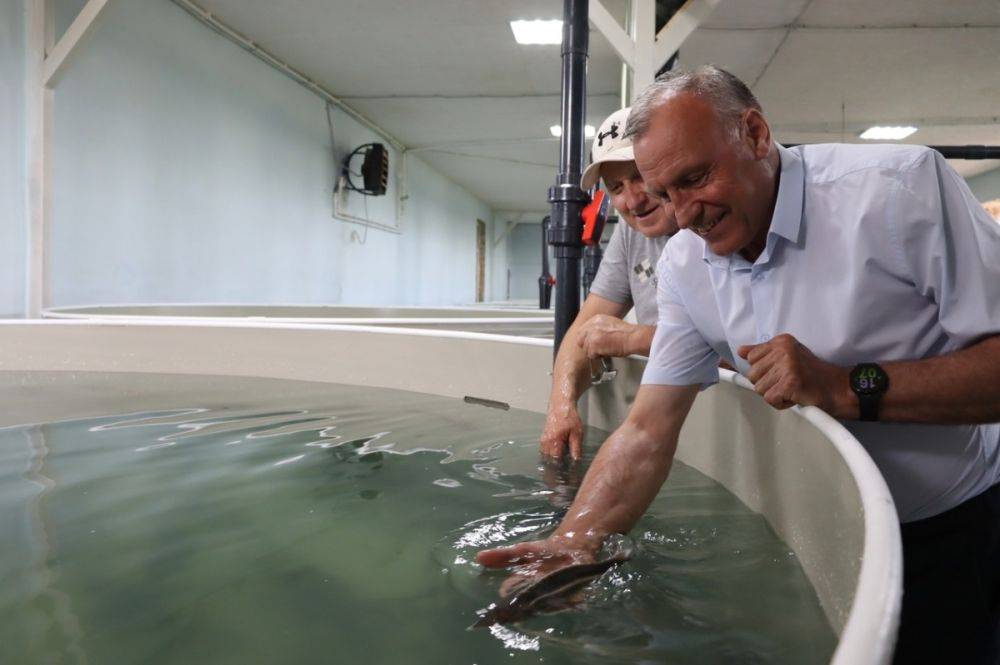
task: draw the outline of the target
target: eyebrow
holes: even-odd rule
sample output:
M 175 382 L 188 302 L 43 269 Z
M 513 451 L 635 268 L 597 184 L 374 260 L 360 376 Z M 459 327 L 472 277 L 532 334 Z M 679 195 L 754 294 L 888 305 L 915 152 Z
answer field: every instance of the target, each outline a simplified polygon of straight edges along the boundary
M 612 179 L 604 178 L 605 185 L 610 189 L 616 185 L 622 184 L 627 180 L 638 178 L 641 178 L 641 173 L 639 172 L 637 167 L 633 167 L 633 169 L 620 177 Z
M 693 175 L 707 171 L 714 165 L 714 161 L 705 161 L 700 163 L 684 167 L 678 175 L 670 181 L 672 186 L 683 182 L 688 179 Z M 653 186 L 653 188 L 647 187 L 647 191 L 652 195 L 661 199 L 670 199 L 667 193 L 663 188 Z
M 692 177 L 692 175 L 699 174 L 707 170 L 712 166 L 712 162 L 705 162 L 687 167 L 675 178 L 674 183 L 682 182 Z
M 658 199 L 669 199 L 669 197 L 665 191 L 658 187 L 652 187 L 654 188 L 647 187 L 646 190 L 650 195 Z

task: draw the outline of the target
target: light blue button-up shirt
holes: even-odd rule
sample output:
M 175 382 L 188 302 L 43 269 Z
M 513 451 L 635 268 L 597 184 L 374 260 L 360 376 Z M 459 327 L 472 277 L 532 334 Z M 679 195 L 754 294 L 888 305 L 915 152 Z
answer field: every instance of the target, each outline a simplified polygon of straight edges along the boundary
M 740 345 L 762 343 L 781 333 L 790 333 L 822 359 L 847 368 L 858 363 L 921 359 L 950 353 L 1000 332 L 1000 226 L 982 209 L 963 181 L 936 151 L 916 146 L 818 145 L 779 150 L 781 167 L 777 200 L 763 253 L 752 264 L 739 255 L 715 256 L 700 237 L 688 230 L 672 237 L 658 262 L 658 324 L 642 383 L 674 385 L 710 384 L 718 381 L 717 362 L 722 357 L 745 375 L 750 367 L 735 354 Z M 885 477 L 903 522 L 934 516 L 1000 482 L 1000 425 L 927 425 L 844 422 L 868 451 Z

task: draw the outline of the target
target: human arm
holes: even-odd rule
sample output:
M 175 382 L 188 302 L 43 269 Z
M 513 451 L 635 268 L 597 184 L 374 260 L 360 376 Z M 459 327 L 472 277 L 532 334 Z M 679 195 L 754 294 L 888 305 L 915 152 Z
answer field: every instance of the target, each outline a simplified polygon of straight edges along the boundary
M 667 475 L 677 443 L 678 433 L 699 388 L 710 385 L 718 380 L 718 355 L 702 335 L 690 316 L 671 275 L 670 262 L 665 253 L 657 265 L 658 280 L 657 293 L 658 323 L 638 394 L 627 419 L 602 446 L 584 480 L 575 500 L 557 531 L 548 539 L 480 553 L 479 562 L 490 567 L 528 565 L 524 574 L 534 575 L 577 562 L 592 560 L 604 535 L 630 529 L 644 511 Z
M 649 325 L 633 324 L 622 321 L 620 316 L 597 315 L 593 317 L 582 326 L 577 337 L 577 345 L 582 348 L 589 359 L 603 357 L 624 357 L 635 354 L 647 356 L 657 327 Z
M 577 407 L 577 401 L 590 385 L 591 369 L 586 347 L 581 348 L 579 341 L 584 327 L 593 321 L 606 318 L 622 319 L 632 302 L 627 269 L 627 254 L 623 234 L 616 226 L 589 294 L 575 320 L 567 331 L 559 350 L 553 368 L 553 378 L 546 420 L 540 441 L 540 453 L 554 459 L 560 459 L 566 451 L 576 460 L 582 455 L 583 425 Z
M 556 458 L 561 457 L 568 446 L 571 457 L 578 458 L 582 455 L 583 425 L 577 409 L 577 401 L 590 385 L 590 361 L 587 348 L 579 344 L 581 334 L 587 335 L 588 323 L 605 318 L 616 317 L 620 319 L 626 313 L 628 306 L 591 293 L 587 298 L 576 319 L 565 335 L 553 366 L 553 376 L 546 420 L 540 442 L 540 449 L 543 454 Z
M 940 356 L 914 361 L 879 362 L 889 378 L 889 388 L 879 402 L 879 421 L 948 424 L 990 423 L 1000 421 L 1000 335 L 994 335 L 964 349 Z M 738 353 L 752 365 L 747 377 L 768 403 L 779 409 L 797 405 L 816 405 L 838 419 L 855 420 L 859 418 L 859 403 L 849 384 L 850 367 L 840 367 L 821 360 L 791 335 L 782 334 L 763 344 L 739 347 Z
M 548 539 L 483 551 L 476 556 L 480 564 L 492 568 L 528 565 L 531 574 L 543 574 L 570 564 L 592 561 L 607 534 L 628 532 L 646 510 L 669 473 L 681 427 L 698 392 L 698 385 L 682 386 L 644 384 L 640 388 L 628 418 L 602 445 L 584 479 L 577 496 L 557 530 Z
M 921 332 L 921 348 L 944 348 L 937 356 L 911 359 L 863 358 L 858 360 L 879 363 L 889 376 L 888 390 L 880 400 L 879 419 L 884 421 L 950 424 L 1000 422 L 1000 229 L 984 212 L 961 177 L 950 168 L 939 152 L 926 150 L 898 172 L 888 192 L 883 213 L 885 246 L 879 257 L 884 270 L 904 284 L 912 285 L 916 296 L 934 308 L 933 328 Z M 858 419 L 860 406 L 848 383 L 851 367 L 837 367 L 815 357 L 810 350 L 789 335 L 781 335 L 764 344 L 741 348 L 738 353 L 751 364 L 750 379 L 770 404 L 782 408 L 795 404 L 815 405 L 842 419 Z M 896 302 L 879 302 L 881 308 L 891 309 Z

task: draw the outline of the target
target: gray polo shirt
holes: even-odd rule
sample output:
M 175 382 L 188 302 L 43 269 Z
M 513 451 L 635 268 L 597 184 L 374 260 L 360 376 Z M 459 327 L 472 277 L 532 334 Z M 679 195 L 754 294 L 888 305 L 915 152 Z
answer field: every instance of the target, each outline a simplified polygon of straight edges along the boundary
M 657 304 L 656 300 L 657 286 L 656 268 L 659 257 L 670 236 L 663 236 L 651 239 L 634 230 L 623 220 L 617 223 L 602 259 L 598 273 L 591 287 L 592 293 L 617 303 L 634 306 L 638 323 L 644 325 L 657 325 Z

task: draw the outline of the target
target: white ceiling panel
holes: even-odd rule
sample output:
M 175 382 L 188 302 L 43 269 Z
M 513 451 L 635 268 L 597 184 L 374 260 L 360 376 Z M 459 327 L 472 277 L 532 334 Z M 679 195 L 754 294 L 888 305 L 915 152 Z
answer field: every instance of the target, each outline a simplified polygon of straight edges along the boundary
M 548 208 L 547 191 L 555 179 L 554 169 L 550 166 L 543 167 L 495 162 L 478 156 L 462 157 L 432 153 L 422 153 L 420 158 L 452 180 L 485 200 L 489 200 L 494 210 L 527 211 L 544 212 Z
M 752 29 L 761 28 L 771 28 L 790 25 L 813 0 L 722 0 L 711 17 L 703 24 L 704 28 Z
M 324 86 L 393 134 L 424 160 L 498 210 L 546 210 L 545 193 L 555 177 L 559 145 L 548 138 L 548 126 L 560 121 L 560 47 L 516 45 L 509 27 L 510 19 L 561 18 L 562 3 L 555 0 L 506 0 L 502 2 L 437 0 L 404 3 L 374 0 L 197 0 L 205 9 Z M 933 144 L 1000 144 L 1000 0 L 721 0 L 713 16 L 681 47 L 680 62 L 689 65 L 711 62 L 729 69 L 753 86 L 780 140 L 788 142 L 851 141 L 870 124 L 913 123 L 921 129 L 909 141 Z M 591 30 L 587 123 L 596 125 L 618 105 L 621 62 L 601 33 Z M 954 162 L 965 175 L 995 166 L 990 162 Z M 627 0 L 602 0 L 613 15 L 623 22 Z
M 988 25 L 1000 28 L 1000 3 L 996 0 L 961 0 L 957 1 L 927 0 L 883 1 L 862 0 L 817 0 L 811 4 L 801 17 L 800 23 L 809 26 L 854 26 L 897 27 L 905 29 L 917 26 L 943 26 Z
M 476 140 L 487 141 L 544 138 L 551 137 L 549 126 L 560 124 L 560 97 L 556 94 L 541 96 L 472 98 L 462 99 L 430 98 L 349 99 L 351 105 L 389 128 L 409 147 L 415 147 Z M 586 122 L 597 127 L 605 117 L 618 107 L 617 94 L 588 98 Z
M 735 74 L 750 85 L 756 81 L 785 38 L 787 30 L 783 28 L 754 30 L 710 29 L 701 29 L 692 34 L 680 49 L 678 60 L 682 66 L 694 66 L 702 64 L 715 64 Z
M 403 3 L 386 0 L 300 0 L 277 3 L 272 0 L 203 0 L 199 3 L 233 28 L 343 96 L 447 94 L 452 95 L 541 93 L 559 91 L 559 46 L 520 45 L 515 42 L 508 21 L 518 18 L 561 18 L 561 4 L 538 1 L 470 3 L 466 0 L 439 0 Z M 594 74 L 609 71 L 613 77 L 619 61 L 603 38 L 592 38 L 591 65 Z M 610 84 L 596 76 L 594 86 Z
M 987 29 L 833 30 L 808 30 L 792 31 L 755 90 L 774 122 L 840 122 L 842 102 L 849 120 L 899 122 L 922 119 L 936 119 L 943 124 L 958 124 L 969 119 L 993 117 L 1000 112 L 1000 76 L 996 65 L 1000 62 L 1000 31 Z

